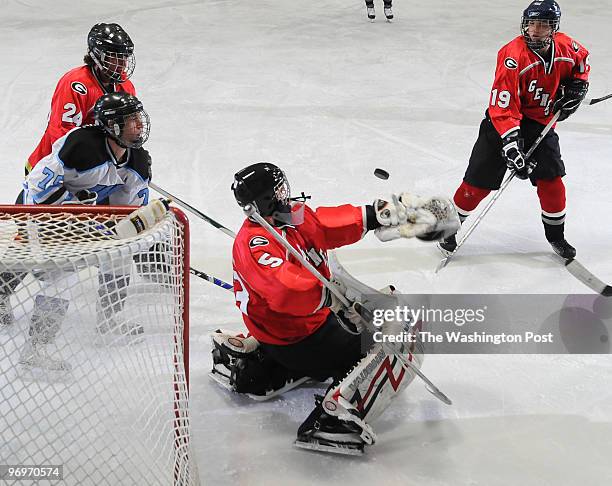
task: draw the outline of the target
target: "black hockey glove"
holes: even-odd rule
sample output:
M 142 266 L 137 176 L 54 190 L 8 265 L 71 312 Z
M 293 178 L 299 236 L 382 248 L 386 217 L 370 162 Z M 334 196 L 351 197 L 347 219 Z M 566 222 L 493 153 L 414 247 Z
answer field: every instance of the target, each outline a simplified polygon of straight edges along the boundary
M 556 99 L 553 105 L 553 112 L 561 111 L 558 121 L 563 121 L 576 111 L 587 94 L 589 82 L 578 79 L 571 79 L 560 85 L 557 94 Z
M 516 173 L 516 177 L 523 180 L 527 179 L 535 167 L 535 162 L 531 160 L 526 162 L 523 150 L 524 141 L 520 136 L 519 130 L 515 130 L 502 139 L 502 156 L 506 162 L 508 169 L 513 171 Z
M 74 194 L 75 199 L 69 201 L 65 201 L 63 204 L 69 205 L 71 204 L 96 205 L 98 195 L 96 192 L 87 190 L 88 189 L 83 189 Z

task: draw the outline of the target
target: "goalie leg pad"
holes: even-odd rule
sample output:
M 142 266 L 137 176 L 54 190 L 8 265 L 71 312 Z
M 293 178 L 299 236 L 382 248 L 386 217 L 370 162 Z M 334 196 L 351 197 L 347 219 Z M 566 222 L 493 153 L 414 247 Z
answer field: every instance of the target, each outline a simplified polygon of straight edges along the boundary
M 19 360 L 21 366 L 29 368 L 40 368 L 52 371 L 67 371 L 71 370 L 71 365 L 63 360 L 49 356 L 47 346 L 53 343 L 68 310 L 69 301 L 60 298 L 36 295 L 34 307 L 30 320 L 29 337 L 24 344 Z
M 360 361 L 346 377 L 338 384 L 330 389 L 324 397 L 322 405 L 325 412 L 346 421 L 353 422 L 362 429 L 362 436 L 366 443 L 374 443 L 375 435 L 369 423 L 379 417 L 390 404 L 392 399 L 401 393 L 414 379 L 416 375 L 413 369 L 403 364 L 397 356 L 391 354 L 378 343 L 372 349 L 368 355 Z M 423 355 L 407 353 L 402 356 L 420 369 Z M 371 436 L 371 442 L 368 441 L 367 435 Z
M 252 336 L 246 337 L 218 330 L 211 334 L 213 363 L 212 371 L 210 377 L 226 388 L 234 392 L 246 394 L 253 399 L 260 401 L 267 400 L 290 390 L 309 380 L 309 377 L 294 373 L 279 364 L 270 358 L 261 350 L 258 341 Z
M 54 341 L 56 335 L 67 312 L 69 302 L 65 299 L 50 297 L 38 294 L 35 298 L 35 303 L 31 318 L 31 322 L 29 332 L 31 339 L 34 344 L 47 344 Z

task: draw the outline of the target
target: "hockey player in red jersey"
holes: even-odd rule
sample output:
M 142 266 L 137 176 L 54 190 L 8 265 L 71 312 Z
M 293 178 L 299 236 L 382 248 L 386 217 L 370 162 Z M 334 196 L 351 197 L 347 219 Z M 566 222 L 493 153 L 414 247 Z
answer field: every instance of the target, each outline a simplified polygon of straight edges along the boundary
M 128 34 L 117 24 L 100 23 L 93 26 L 87 37 L 88 49 L 84 59 L 85 65 L 70 70 L 60 78 L 53 95 L 46 130 L 38 145 L 29 157 L 26 166 L 26 176 L 40 160 L 50 154 L 53 143 L 73 128 L 93 123 L 93 105 L 104 94 L 114 92 L 126 92 L 135 96 L 135 89 L 130 79 L 135 67 L 134 45 Z
M 462 221 L 466 218 L 491 191 L 499 188 L 507 168 L 514 171 L 519 179 L 529 179 L 537 189 L 546 238 L 557 254 L 566 259 L 575 258 L 576 250 L 565 240 L 564 229 L 566 209 L 565 188 L 562 178 L 566 174 L 561 155 L 558 136 L 553 127 L 543 139 L 529 160 L 525 160 L 525 153 L 557 111 L 561 112 L 559 121 L 564 120 L 578 109 L 588 90 L 589 53 L 582 45 L 567 35 L 558 31 L 561 14 L 559 5 L 553 0 L 536 0 L 524 10 L 521 23 L 521 35 L 502 47 L 498 54 L 496 71 L 488 109 L 481 124 L 478 138 L 474 146 L 463 181 L 454 195 L 454 201 Z M 440 243 L 441 249 L 449 254 L 458 246 L 454 235 Z
M 347 308 L 264 228 L 254 220 L 247 218 L 236 236 L 233 248 L 234 285 L 235 299 L 250 335 L 246 338 L 222 332 L 213 334 L 214 373 L 228 377 L 238 392 L 257 391 L 257 380 L 277 381 L 284 369 L 287 379 L 308 376 L 322 379 L 331 377 L 335 380 L 324 398 L 318 400 L 314 411 L 299 429 L 296 445 L 307 448 L 348 453 L 362 453 L 364 444 L 373 444 L 374 436 L 369 423 L 384 410 L 391 399 L 414 378 L 414 370 L 404 367 L 397 358 L 387 355 L 380 345 L 363 349 L 360 335 L 355 330 L 361 319 L 353 307 Z M 386 200 L 378 199 L 371 205 L 360 206 L 346 205 L 313 209 L 305 204 L 307 196 L 292 198 L 287 180 L 282 170 L 270 163 L 257 163 L 236 173 L 232 189 L 238 204 L 246 210 L 251 206 L 308 261 L 351 301 L 350 282 L 330 273 L 327 251 L 357 242 L 371 229 L 381 241 L 413 237 L 433 241 L 455 232 L 460 224 L 452 203 L 444 198 L 422 198 L 404 193 Z M 408 353 L 407 358 L 420 366 L 422 357 Z M 271 389 L 283 384 L 280 379 Z

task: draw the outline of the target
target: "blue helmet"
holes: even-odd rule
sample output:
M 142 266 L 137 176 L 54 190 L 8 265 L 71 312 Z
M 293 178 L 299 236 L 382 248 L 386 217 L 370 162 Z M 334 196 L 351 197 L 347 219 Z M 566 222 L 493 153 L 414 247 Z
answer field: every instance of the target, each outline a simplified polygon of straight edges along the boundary
M 524 10 L 521 21 L 521 32 L 528 46 L 533 49 L 541 49 L 550 45 L 554 35 L 559 29 L 561 14 L 561 10 L 558 4 L 555 0 L 535 0 Z M 548 26 L 551 30 L 545 35 L 539 35 L 536 37 L 529 33 L 529 26 L 537 21 L 541 25 Z

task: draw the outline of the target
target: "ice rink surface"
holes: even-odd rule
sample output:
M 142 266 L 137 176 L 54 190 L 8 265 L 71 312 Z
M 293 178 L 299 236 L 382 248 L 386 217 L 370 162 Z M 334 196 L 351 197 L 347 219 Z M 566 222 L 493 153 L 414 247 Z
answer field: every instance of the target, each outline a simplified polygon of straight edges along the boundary
M 88 29 L 98 21 L 119 22 L 135 41 L 137 65 L 133 81 L 153 123 L 147 147 L 153 157 L 154 181 L 236 231 L 243 220 L 229 189 L 235 171 L 250 163 L 270 160 L 286 170 L 294 191 L 312 194 L 312 205 L 363 204 L 394 191 L 452 195 L 462 177 L 489 96 L 498 48 L 516 36 L 525 1 L 394 1 L 395 22 L 382 20 L 382 2 L 377 2 L 378 21 L 369 24 L 362 0 L 270 0 L 50 2 L 0 0 L 0 84 L 3 94 L 0 100 L 0 203 L 11 203 L 18 192 L 25 160 L 43 134 L 52 91 L 60 75 L 82 61 Z M 316 387 L 302 388 L 270 403 L 255 403 L 220 389 L 206 377 L 211 365 L 208 332 L 219 327 L 241 331 L 241 318 L 230 293 L 193 277 L 191 313 L 191 389 L 194 438 L 202 480 L 205 484 L 490 485 L 612 485 L 612 362 L 609 356 L 428 356 L 422 370 L 455 401 L 451 408 L 438 402 L 415 381 L 374 425 L 380 440 L 361 459 L 312 453 L 291 448 L 297 428 L 312 408 Z M 394 283 L 401 291 L 420 293 L 588 293 L 555 259 L 544 238 L 536 191 L 526 182 L 514 181 L 454 262 L 438 275 L 433 271 L 441 256 L 433 246 L 417 241 L 379 242 L 372 235 L 337 254 L 354 275 L 373 287 Z M 612 101 L 581 109 L 558 127 L 567 173 L 568 214 L 565 232 L 582 262 L 608 281 L 612 281 L 612 226 L 610 222 Z M 612 92 L 612 72 L 609 0 L 562 2 L 562 29 L 591 49 L 591 98 Z M 192 216 L 192 265 L 226 280 L 231 280 L 231 239 Z M 373 168 L 383 167 L 392 174 L 388 182 L 373 178 Z

